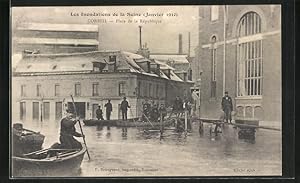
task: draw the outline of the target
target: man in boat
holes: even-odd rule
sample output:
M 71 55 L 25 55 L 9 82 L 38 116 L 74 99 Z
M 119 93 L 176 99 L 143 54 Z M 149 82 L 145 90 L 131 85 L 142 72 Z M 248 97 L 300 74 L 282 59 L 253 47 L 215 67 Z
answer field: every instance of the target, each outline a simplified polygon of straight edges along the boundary
M 123 102 L 122 100 L 120 108 L 122 112 L 122 120 L 127 120 L 127 112 L 128 108 L 130 108 L 128 101 L 127 102 L 126 97 L 123 97 Z
M 110 120 L 110 116 L 112 111 L 112 105 L 110 101 L 112 100 L 108 100 L 108 103 L 107 103 L 103 106 L 106 107 L 106 119 L 109 120 Z
M 73 137 L 83 137 L 83 135 L 77 132 L 76 133 L 75 125 L 79 120 L 76 119 L 74 114 L 68 109 L 65 111 L 67 112 L 66 117 L 62 118 L 61 122 L 60 123 L 60 144 L 58 143 L 53 144 L 50 148 L 55 149 L 82 149 L 82 144 Z M 50 152 L 48 155 L 49 157 L 53 155 Z
M 224 110 L 224 115 L 226 122 L 227 124 L 229 119 L 230 124 L 231 122 L 231 113 L 233 109 L 232 100 L 230 96 L 228 94 L 228 90 L 227 92 L 226 90 L 225 95 L 222 99 L 221 105 L 222 107 L 223 112 Z
M 104 120 L 103 116 L 103 112 L 100 105 L 99 105 L 97 110 L 96 111 L 96 116 L 98 120 Z
M 82 147 L 81 143 L 74 138 L 74 136 L 77 137 L 83 137 L 83 135 L 77 132 L 76 133 L 75 124 L 80 121 L 76 119 L 74 114 L 69 110 L 67 108 L 67 116 L 61 120 L 60 139 L 60 141 L 62 148 L 71 149 L 81 149 Z

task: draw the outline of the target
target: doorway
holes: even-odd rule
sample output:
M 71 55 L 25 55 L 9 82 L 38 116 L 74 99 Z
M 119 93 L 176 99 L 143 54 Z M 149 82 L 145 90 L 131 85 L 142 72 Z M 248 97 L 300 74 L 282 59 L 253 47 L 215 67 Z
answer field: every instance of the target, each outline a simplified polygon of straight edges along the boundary
M 78 115 L 80 119 L 85 119 L 85 110 L 86 112 L 85 105 L 86 107 L 85 102 L 75 102 L 76 112 L 77 110 L 77 115 Z M 73 113 L 74 111 L 73 103 L 72 102 L 68 102 L 68 109 L 70 109 Z

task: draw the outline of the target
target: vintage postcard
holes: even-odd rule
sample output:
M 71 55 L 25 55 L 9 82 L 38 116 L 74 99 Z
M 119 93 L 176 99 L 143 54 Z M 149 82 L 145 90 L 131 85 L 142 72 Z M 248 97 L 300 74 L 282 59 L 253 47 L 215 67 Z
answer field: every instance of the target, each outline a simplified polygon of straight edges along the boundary
M 281 5 L 199 5 L 197 6 L 67 6 L 45 7 L 11 7 L 11 84 L 11 173 L 13 178 L 26 177 L 87 177 L 224 176 L 282 176 L 282 140 L 281 19 Z

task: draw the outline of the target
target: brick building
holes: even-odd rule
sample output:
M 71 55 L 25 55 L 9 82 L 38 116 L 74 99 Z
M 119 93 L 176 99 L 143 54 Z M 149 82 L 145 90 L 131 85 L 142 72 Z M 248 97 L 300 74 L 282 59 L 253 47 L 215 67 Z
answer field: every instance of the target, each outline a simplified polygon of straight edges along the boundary
M 131 108 L 128 112 L 128 118 L 136 117 L 141 115 L 142 103 L 147 99 L 153 101 L 158 104 L 164 103 L 170 105 L 176 95 L 189 95 L 189 88 L 194 84 L 191 82 L 184 82 L 174 73 L 172 68 L 158 61 L 148 59 L 136 54 L 122 51 L 96 51 L 90 52 L 59 54 L 24 54 L 22 59 L 17 65 L 13 73 L 12 82 L 12 121 L 20 121 L 35 120 L 40 121 L 52 121 L 59 120 L 63 115 L 64 108 L 71 104 L 71 99 L 70 95 L 73 95 L 78 113 L 82 118 L 88 119 L 95 118 L 95 111 L 99 104 L 103 108 L 109 98 L 113 106 L 112 119 L 121 119 L 119 107 L 123 97 L 126 96 Z
M 194 79 L 199 78 L 201 71 L 201 116 L 208 117 L 219 118 L 221 111 L 221 101 L 224 91 L 228 91 L 234 100 L 234 109 L 238 118 L 247 118 L 258 119 L 269 124 L 274 121 L 276 125 L 280 125 L 281 117 L 281 7 L 278 5 L 231 5 L 227 6 L 201 6 L 199 9 L 199 44 L 196 53 L 194 65 Z

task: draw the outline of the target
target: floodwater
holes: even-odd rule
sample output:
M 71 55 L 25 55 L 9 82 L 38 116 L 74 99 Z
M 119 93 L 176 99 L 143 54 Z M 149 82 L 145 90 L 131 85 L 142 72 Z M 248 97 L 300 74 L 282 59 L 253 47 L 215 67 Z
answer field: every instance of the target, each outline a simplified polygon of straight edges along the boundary
M 238 139 L 238 129 L 235 129 L 228 125 L 224 126 L 222 132 L 217 135 L 210 134 L 208 125 L 204 125 L 204 133 L 200 135 L 198 129 L 198 123 L 193 123 L 191 133 L 177 133 L 172 130 L 165 131 L 163 138 L 160 138 L 160 133 L 155 131 L 145 131 L 135 128 L 128 128 L 126 133 L 124 129 L 115 127 L 88 126 L 82 125 L 91 159 L 89 161 L 86 153 L 79 172 L 75 175 L 65 175 L 68 176 L 91 176 L 95 177 L 128 176 L 132 177 L 137 176 L 249 176 L 282 175 L 281 140 L 281 132 L 277 131 L 257 129 L 255 140 Z M 39 131 L 46 136 L 43 147 L 46 148 L 50 146 L 59 139 L 59 124 L 40 123 L 24 123 L 24 127 L 30 129 Z M 77 139 L 82 142 L 82 137 Z M 76 130 L 80 132 L 78 125 Z

